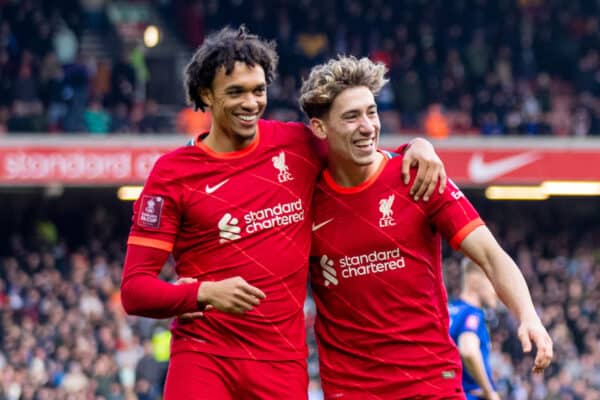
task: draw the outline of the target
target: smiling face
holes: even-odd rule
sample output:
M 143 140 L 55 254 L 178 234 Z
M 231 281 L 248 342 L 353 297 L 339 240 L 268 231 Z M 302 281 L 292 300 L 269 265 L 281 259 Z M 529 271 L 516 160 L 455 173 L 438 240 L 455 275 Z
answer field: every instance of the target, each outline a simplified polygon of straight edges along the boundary
M 264 112 L 267 103 L 265 74 L 263 68 L 257 65 L 252 67 L 242 62 L 236 62 L 234 68 L 228 76 L 224 67 L 218 69 L 214 79 L 211 89 L 204 89 L 201 94 L 202 99 L 210 108 L 212 115 L 212 124 L 210 134 L 213 140 L 223 145 L 224 143 L 233 150 L 242 148 L 251 143 L 256 134 L 258 121 Z
M 367 166 L 373 164 L 377 159 L 377 147 L 380 131 L 380 123 L 377 108 L 373 94 L 367 87 L 360 86 L 346 89 L 335 98 L 327 114 L 322 119 L 312 118 L 311 124 L 318 137 L 327 139 L 331 160 L 338 164 L 342 162 L 344 166 Z

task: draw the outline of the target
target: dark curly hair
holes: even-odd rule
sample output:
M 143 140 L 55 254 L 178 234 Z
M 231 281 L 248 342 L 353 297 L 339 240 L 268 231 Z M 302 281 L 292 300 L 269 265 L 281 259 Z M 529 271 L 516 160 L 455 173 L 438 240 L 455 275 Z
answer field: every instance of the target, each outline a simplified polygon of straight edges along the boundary
M 216 72 L 220 67 L 224 67 L 227 75 L 232 72 L 236 61 L 243 62 L 250 66 L 260 65 L 264 70 L 267 84 L 273 82 L 276 77 L 276 71 L 279 58 L 275 50 L 276 44 L 272 41 L 266 41 L 247 31 L 246 27 L 242 25 L 237 30 L 226 27 L 217 32 L 206 37 L 204 42 L 198 49 L 185 69 L 185 78 L 184 83 L 188 105 L 194 106 L 195 110 L 200 109 L 204 112 L 206 105 L 200 97 L 200 89 L 211 88 Z

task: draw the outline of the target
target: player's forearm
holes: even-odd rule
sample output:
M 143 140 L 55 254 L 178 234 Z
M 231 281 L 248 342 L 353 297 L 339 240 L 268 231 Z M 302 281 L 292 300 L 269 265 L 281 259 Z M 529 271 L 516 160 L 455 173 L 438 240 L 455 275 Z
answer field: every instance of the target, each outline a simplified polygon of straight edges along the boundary
M 487 227 L 481 226 L 476 229 L 465 238 L 461 244 L 461 251 L 482 268 L 492 283 L 499 297 L 521 322 L 538 318 L 525 280 L 521 272 L 512 259 L 499 245 Z
M 489 379 L 484 366 L 483 359 L 479 352 L 476 352 L 464 355 L 461 353 L 463 364 L 466 369 L 486 395 L 494 391 L 492 384 Z
M 153 278 L 146 276 L 133 277 L 122 284 L 121 291 L 122 302 L 125 310 L 129 314 L 159 319 L 168 318 L 191 312 L 198 311 L 196 296 L 199 284 L 189 284 L 176 286 L 172 284 Z
M 536 312 L 525 280 L 520 270 L 511 258 L 501 248 L 490 256 L 488 276 L 501 300 L 518 319 L 521 322 L 527 320 L 537 319 L 538 317 Z
M 174 285 L 159 279 L 158 274 L 168 256 L 166 252 L 160 250 L 129 245 L 125 262 L 121 287 L 121 298 L 124 309 L 129 314 L 155 318 L 168 318 L 198 310 L 197 297 L 199 282 L 181 285 Z

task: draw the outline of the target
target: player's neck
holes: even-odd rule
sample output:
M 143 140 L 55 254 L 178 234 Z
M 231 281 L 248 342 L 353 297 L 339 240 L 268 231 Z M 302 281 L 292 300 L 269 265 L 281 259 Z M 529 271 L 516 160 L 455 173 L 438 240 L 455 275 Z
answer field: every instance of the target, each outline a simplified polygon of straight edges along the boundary
M 465 301 L 467 303 L 476 307 L 480 308 L 482 307 L 482 303 L 480 299 L 476 294 L 469 291 L 463 291 L 460 296 L 461 300 Z
M 343 187 L 352 187 L 360 185 L 372 176 L 378 171 L 379 167 L 384 160 L 384 155 L 377 151 L 376 159 L 373 163 L 366 165 L 358 165 L 351 160 L 343 159 L 337 159 L 330 151 L 328 167 L 331 176 L 337 184 Z
M 256 135 L 249 137 L 243 137 L 234 133 L 230 134 L 221 131 L 212 125 L 208 135 L 202 140 L 203 144 L 210 148 L 212 150 L 219 153 L 233 152 L 242 150 L 248 147 L 256 139 Z

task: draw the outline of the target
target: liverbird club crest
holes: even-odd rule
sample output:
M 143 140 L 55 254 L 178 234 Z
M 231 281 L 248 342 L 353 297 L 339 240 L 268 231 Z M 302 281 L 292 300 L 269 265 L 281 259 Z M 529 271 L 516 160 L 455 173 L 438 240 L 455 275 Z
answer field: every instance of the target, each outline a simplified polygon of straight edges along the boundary
M 386 198 L 379 200 L 379 210 L 383 216 L 379 220 L 379 227 L 383 228 L 396 225 L 396 223 L 393 217 L 393 212 L 392 207 L 395 199 L 395 195 L 393 194 Z
M 285 154 L 282 150 L 277 156 L 272 157 L 273 166 L 278 170 L 278 182 L 282 183 L 290 181 L 294 179 L 292 175 L 289 171 L 287 164 L 286 166 Z

